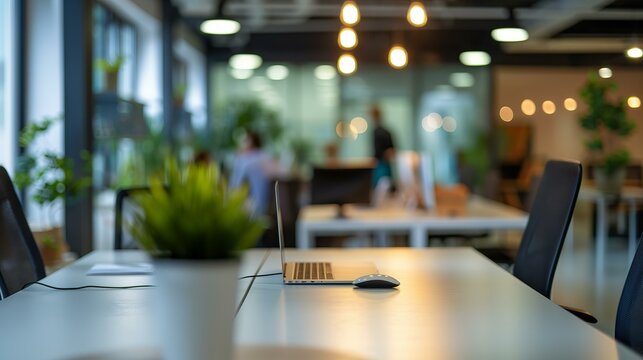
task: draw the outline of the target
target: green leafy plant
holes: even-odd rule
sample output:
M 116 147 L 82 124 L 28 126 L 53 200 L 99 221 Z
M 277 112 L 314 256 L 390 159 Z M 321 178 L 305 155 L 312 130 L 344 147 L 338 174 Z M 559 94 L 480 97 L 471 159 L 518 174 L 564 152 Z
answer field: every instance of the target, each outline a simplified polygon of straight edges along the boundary
M 123 56 L 118 56 L 113 60 L 111 61 L 107 59 L 97 59 L 95 62 L 96 67 L 103 71 L 107 73 L 118 73 L 124 61 Z
M 52 151 L 41 151 L 33 150 L 27 152 L 19 158 L 15 181 L 17 186 L 22 189 L 29 187 L 33 190 L 32 199 L 39 205 L 44 207 L 51 206 L 56 200 L 63 199 L 65 195 L 76 196 L 84 189 L 91 185 L 91 177 L 74 178 L 74 161 Z M 19 139 L 21 146 L 28 148 L 39 137 L 48 132 L 55 123 L 62 121 L 62 117 L 49 117 L 40 122 L 28 125 L 22 132 Z M 91 155 L 85 151 L 82 156 L 89 174 L 91 172 Z
M 161 177 L 152 177 L 149 193 L 139 195 L 136 199 L 142 210 L 135 218 L 130 227 L 132 234 L 145 250 L 158 257 L 185 259 L 225 259 L 238 257 L 241 251 L 254 245 L 264 229 L 264 221 L 254 218 L 246 211 L 247 188 L 243 187 L 233 190 L 228 189 L 227 183 L 220 173 L 216 165 L 190 164 L 182 171 L 175 161 L 169 161 L 167 168 L 167 186 Z
M 290 148 L 293 153 L 294 159 L 294 164 L 297 166 L 304 166 L 309 164 L 312 160 L 313 153 L 314 149 L 314 144 L 310 139 L 302 137 L 297 138 L 293 138 L 290 142 Z
M 221 110 L 224 112 L 223 121 L 217 124 L 214 130 L 213 145 L 215 154 L 219 151 L 230 151 L 236 149 L 239 141 L 247 131 L 251 131 L 260 134 L 267 145 L 276 143 L 283 136 L 283 127 L 276 112 L 270 110 L 264 107 L 260 102 L 253 100 L 237 100 L 225 105 Z
M 629 119 L 626 112 L 624 99 L 609 100 L 609 92 L 616 88 L 616 84 L 612 81 L 600 79 L 595 74 L 591 74 L 585 86 L 581 90 L 580 95 L 589 110 L 580 117 L 580 124 L 589 134 L 589 139 L 585 141 L 585 146 L 590 152 L 592 159 L 607 176 L 611 176 L 628 164 L 630 160 L 630 153 L 621 147 L 620 138 L 626 137 L 631 134 L 635 127 L 635 123 Z

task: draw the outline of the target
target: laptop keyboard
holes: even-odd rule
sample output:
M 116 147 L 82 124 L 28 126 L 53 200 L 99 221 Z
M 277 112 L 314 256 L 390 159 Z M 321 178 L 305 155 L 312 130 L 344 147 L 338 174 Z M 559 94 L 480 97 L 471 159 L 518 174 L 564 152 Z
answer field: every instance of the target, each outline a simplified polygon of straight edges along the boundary
M 298 263 L 295 263 L 294 280 L 332 280 L 333 276 L 331 268 L 331 263 L 327 262 L 302 262 Z

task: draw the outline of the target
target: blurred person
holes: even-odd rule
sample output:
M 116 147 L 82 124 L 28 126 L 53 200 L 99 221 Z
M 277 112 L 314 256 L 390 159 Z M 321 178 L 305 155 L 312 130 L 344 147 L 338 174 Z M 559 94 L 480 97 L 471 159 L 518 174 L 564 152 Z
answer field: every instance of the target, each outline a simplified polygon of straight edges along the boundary
M 376 165 L 374 171 L 373 182 L 373 186 L 376 187 L 379 181 L 384 178 L 388 178 L 391 182 L 392 176 L 391 163 L 395 156 L 395 149 L 391 133 L 382 125 L 382 121 L 380 108 L 377 106 L 373 106 L 370 111 L 371 115 L 371 121 L 374 125 L 373 138 L 373 143 L 374 157 L 376 161 Z
M 256 216 L 263 216 L 266 212 L 270 195 L 270 181 L 276 171 L 276 165 L 268 154 L 263 151 L 261 137 L 256 133 L 248 131 L 244 138 L 240 149 L 234 160 L 230 182 L 231 188 L 236 188 L 247 182 L 249 188 L 249 204 L 251 213 Z

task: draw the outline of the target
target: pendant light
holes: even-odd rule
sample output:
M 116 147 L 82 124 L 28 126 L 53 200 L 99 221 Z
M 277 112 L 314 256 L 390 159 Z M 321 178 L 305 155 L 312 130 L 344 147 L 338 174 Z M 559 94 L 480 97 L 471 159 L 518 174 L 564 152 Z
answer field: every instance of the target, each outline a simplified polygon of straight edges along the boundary
M 407 14 L 407 21 L 413 26 L 418 27 L 422 27 L 426 25 L 428 20 L 427 12 L 423 2 L 419 1 L 412 1 L 408 9 Z

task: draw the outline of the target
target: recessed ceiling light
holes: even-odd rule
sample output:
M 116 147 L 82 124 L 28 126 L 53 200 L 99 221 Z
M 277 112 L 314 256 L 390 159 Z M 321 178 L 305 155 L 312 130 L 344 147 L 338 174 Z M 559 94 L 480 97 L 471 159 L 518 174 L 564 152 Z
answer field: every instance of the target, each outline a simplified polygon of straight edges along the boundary
M 491 35 L 493 39 L 499 42 L 519 42 L 527 40 L 529 38 L 529 34 L 525 29 L 516 27 L 507 27 L 503 28 L 497 28 L 491 31 Z
M 610 78 L 611 78 L 613 74 L 611 69 L 608 67 L 603 67 L 598 70 L 598 73 L 600 77 L 605 79 Z
M 626 50 L 626 55 L 627 57 L 637 59 L 643 57 L 643 50 L 640 48 L 636 46 L 635 46 Z
M 317 79 L 324 80 L 330 80 L 336 77 L 336 71 L 334 67 L 330 65 L 320 65 L 315 68 L 314 73 L 314 74 Z
M 289 74 L 289 68 L 283 65 L 273 65 L 268 67 L 266 71 L 266 75 L 269 79 L 274 80 L 282 80 L 287 78 Z
M 457 73 L 452 73 L 450 76 L 450 82 L 453 86 L 461 88 L 471 87 L 475 84 L 475 80 L 473 76 L 469 73 L 464 72 L 461 72 Z
M 256 69 L 260 67 L 262 63 L 262 59 L 259 55 L 253 54 L 237 54 L 230 57 L 229 63 L 230 67 L 237 69 L 246 70 L 252 70 Z
M 200 29 L 203 33 L 217 35 L 230 35 L 239 32 L 240 28 L 240 23 L 234 20 L 228 19 L 210 19 L 202 22 L 200 26 Z
M 490 55 L 483 51 L 467 51 L 460 54 L 459 58 L 462 64 L 469 66 L 484 66 L 489 64 L 491 60 Z

